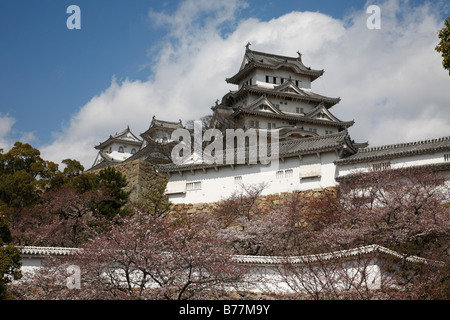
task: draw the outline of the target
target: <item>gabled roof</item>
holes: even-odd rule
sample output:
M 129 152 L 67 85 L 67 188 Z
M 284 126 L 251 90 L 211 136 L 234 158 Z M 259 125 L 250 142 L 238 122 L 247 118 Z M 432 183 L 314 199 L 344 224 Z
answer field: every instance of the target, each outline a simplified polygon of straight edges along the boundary
M 180 119 L 178 122 L 174 122 L 156 119 L 155 116 L 153 116 L 152 121 L 149 128 L 155 128 L 153 127 L 160 128 L 166 128 L 173 129 L 182 128 L 182 122 Z
M 336 160 L 335 163 L 338 165 L 359 163 L 364 162 L 406 157 L 407 156 L 424 154 L 432 152 L 450 151 L 450 136 L 445 137 L 420 141 L 407 143 L 403 143 L 373 147 L 360 148 L 357 153 L 343 159 Z
M 96 146 L 94 147 L 99 150 L 103 149 L 111 144 L 115 142 L 123 143 L 129 145 L 134 145 L 139 146 L 142 144 L 142 140 L 141 140 L 137 137 L 130 131 L 129 127 L 123 131 L 112 136 L 112 134 L 108 139 Z
M 355 121 L 333 121 L 314 118 L 307 117 L 303 115 L 298 115 L 283 113 L 273 113 L 254 110 L 250 110 L 246 108 L 240 108 L 242 107 L 236 109 L 230 117 L 234 118 L 241 114 L 253 115 L 260 117 L 280 119 L 289 121 L 293 121 L 307 123 L 322 124 L 322 125 L 338 127 L 343 128 L 347 128 L 353 125 Z
M 163 120 L 159 120 L 154 117 L 156 116 L 153 116 L 149 129 L 140 135 L 145 139 L 149 137 L 146 137 L 152 133 L 152 132 L 161 130 L 168 131 L 170 132 L 179 128 L 183 128 L 182 122 L 180 119 L 179 122 L 172 122 Z
M 225 80 L 229 83 L 236 84 L 256 68 L 259 68 L 275 70 L 282 68 L 288 68 L 292 70 L 296 73 L 310 76 L 312 81 L 321 76 L 324 72 L 324 70 L 314 70 L 309 67 L 307 67 L 303 64 L 300 53 L 299 53 L 298 57 L 291 57 L 266 53 L 250 50 L 247 44 L 247 46 L 241 66 L 238 73 L 231 77 Z
M 343 122 L 332 114 L 325 106 L 323 103 L 320 103 L 313 109 L 309 112 L 304 115 L 304 117 L 313 119 L 317 119 L 317 116 L 321 114 L 328 118 L 328 121 L 339 122 Z
M 302 95 L 306 95 L 306 93 L 298 87 L 289 79 L 284 82 L 284 83 L 277 86 L 275 86 L 273 90 L 276 92 L 284 92 L 298 94 Z
M 282 112 L 268 99 L 267 99 L 266 95 L 264 95 L 253 101 L 247 106 L 246 105 L 245 109 L 256 111 L 258 111 L 260 106 L 264 106 L 270 109 L 271 113 L 278 114 L 282 114 Z
M 102 169 L 111 165 L 117 164 L 123 162 L 122 160 L 118 160 L 113 158 L 107 152 L 100 150 L 95 160 L 93 166 L 88 170 L 93 170 Z
M 280 141 L 278 145 L 278 151 L 280 159 L 311 154 L 315 154 L 323 152 L 336 151 L 344 153 L 356 153 L 357 151 L 348 135 L 348 131 L 343 131 L 338 133 L 315 137 Z M 224 152 L 224 160 L 222 164 L 201 162 L 177 165 L 173 163 L 165 165 L 158 165 L 154 167 L 160 172 L 165 173 L 188 171 L 199 169 L 214 168 L 226 166 L 230 166 L 225 161 L 226 152 Z M 247 147 L 245 148 L 234 148 L 233 150 L 235 157 L 238 153 L 245 152 L 247 160 L 250 157 L 249 152 L 256 151 L 251 148 Z M 267 147 L 270 153 L 272 146 L 269 143 Z
M 329 108 L 340 102 L 340 98 L 333 98 L 324 96 L 313 92 L 309 90 L 303 90 L 297 87 L 293 84 L 289 85 L 286 81 L 284 84 L 277 86 L 273 89 L 270 89 L 255 85 L 252 86 L 244 85 L 237 91 L 231 91 L 225 95 L 222 99 L 222 104 L 226 105 L 230 104 L 229 100 L 238 100 L 242 97 L 244 97 L 250 93 L 261 95 L 265 94 L 270 97 L 285 98 L 289 98 L 295 100 L 304 101 L 323 102 L 326 107 Z M 292 91 L 286 90 L 288 88 L 292 88 Z
M 283 126 L 285 127 L 281 127 L 277 128 L 279 133 L 279 138 L 280 140 L 284 139 L 288 139 L 289 137 L 293 137 L 294 139 L 298 139 L 299 137 L 297 136 L 306 137 L 313 137 L 318 136 L 318 134 L 314 132 L 306 130 L 303 128 L 294 127 L 290 126 Z

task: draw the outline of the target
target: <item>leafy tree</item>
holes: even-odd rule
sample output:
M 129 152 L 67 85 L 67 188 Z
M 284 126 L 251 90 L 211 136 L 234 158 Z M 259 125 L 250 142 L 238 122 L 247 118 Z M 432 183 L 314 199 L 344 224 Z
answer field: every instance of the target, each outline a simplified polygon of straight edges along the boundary
M 59 187 L 67 182 L 59 170 L 57 164 L 50 161 L 43 160 L 40 156 L 40 151 L 34 148 L 29 144 L 26 143 L 16 142 L 13 148 L 6 153 L 0 155 L 0 174 L 1 178 L 0 185 L 0 199 L 10 207 L 23 209 L 24 207 L 32 205 L 39 199 L 40 194 L 47 189 Z
M 122 173 L 112 167 L 108 167 L 99 171 L 97 179 L 99 187 L 103 187 L 109 190 L 110 194 L 110 200 L 105 200 L 99 203 L 96 208 L 101 215 L 107 218 L 112 218 L 120 214 L 126 213 L 126 210 L 123 210 L 123 206 L 127 203 L 130 193 L 123 190 L 128 185 L 126 178 Z
M 30 173 L 23 169 L 11 173 L 1 174 L 0 185 L 0 199 L 9 207 L 22 209 L 27 206 L 33 205 L 38 198 L 39 194 L 37 187 L 37 182 L 33 176 Z
M 20 279 L 22 275 L 20 271 L 21 265 L 21 259 L 19 250 L 17 248 L 10 244 L 12 240 L 11 234 L 9 228 L 9 224 L 5 216 L 0 212 L 0 300 L 5 300 L 14 299 L 14 297 L 7 289 L 7 284 L 14 280 Z
M 148 191 L 143 191 L 141 195 L 143 199 L 136 205 L 151 213 L 158 216 L 161 216 L 170 211 L 171 203 L 168 198 L 169 197 L 165 193 L 167 183 L 166 179 L 156 178 L 153 182 Z
M 10 173 L 12 174 L 18 171 L 23 170 L 29 173 L 34 177 L 38 176 L 42 172 L 44 160 L 40 156 L 40 152 L 27 143 L 16 142 L 13 148 L 9 152 L 0 155 L 0 173 Z
M 438 33 L 438 36 L 440 40 L 439 44 L 437 45 L 435 49 L 436 51 L 441 53 L 443 60 L 442 64 L 444 68 L 448 70 L 450 75 L 450 17 L 446 17 L 448 18 L 444 21 L 445 25 Z
M 8 207 L 21 208 L 33 204 L 38 197 L 38 193 L 36 177 L 44 172 L 46 165 L 44 161 L 40 156 L 39 150 L 35 149 L 29 144 L 24 144 L 20 142 L 16 142 L 11 150 L 6 153 L 0 155 L 0 198 Z
M 76 189 L 78 193 L 82 193 L 95 190 L 99 188 L 98 175 L 94 173 L 86 172 L 75 176 L 70 179 L 69 186 L 70 186 Z
M 84 167 L 79 161 L 70 159 L 66 159 L 62 160 L 62 163 L 66 165 L 66 166 L 63 171 L 64 176 L 69 177 L 74 177 L 79 175 L 84 171 Z

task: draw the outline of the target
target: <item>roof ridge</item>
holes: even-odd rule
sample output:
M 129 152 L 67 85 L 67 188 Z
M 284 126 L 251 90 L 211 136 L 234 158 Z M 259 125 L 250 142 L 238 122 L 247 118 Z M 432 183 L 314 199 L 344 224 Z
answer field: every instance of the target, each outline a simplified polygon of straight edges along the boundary
M 254 50 L 248 49 L 247 53 L 248 52 L 256 54 L 271 57 L 286 58 L 294 60 L 300 61 L 302 60 L 298 58 L 300 57 L 295 57 L 283 55 L 277 54 L 268 53 L 260 51 L 256 51 Z
M 423 140 L 408 142 L 403 142 L 395 144 L 384 145 L 369 147 L 362 148 L 358 151 L 362 153 L 375 151 L 382 150 L 395 149 L 408 146 L 420 145 L 425 144 L 441 142 L 450 140 L 450 136 L 444 136 L 446 137 L 434 138 Z

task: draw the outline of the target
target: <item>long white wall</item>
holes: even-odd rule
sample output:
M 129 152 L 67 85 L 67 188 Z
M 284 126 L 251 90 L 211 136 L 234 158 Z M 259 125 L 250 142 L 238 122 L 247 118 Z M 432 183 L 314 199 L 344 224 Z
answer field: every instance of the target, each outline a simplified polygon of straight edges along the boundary
M 391 160 L 385 160 L 373 161 L 362 163 L 350 164 L 338 165 L 338 173 L 339 177 L 341 177 L 360 172 L 366 172 L 372 169 L 374 164 L 378 164 L 389 163 L 391 169 L 396 169 L 427 165 L 440 164 L 445 163 L 444 155 L 449 153 L 447 152 L 435 152 L 437 153 L 432 153 L 417 155 L 408 156 L 400 158 L 396 158 Z
M 173 173 L 169 179 L 168 187 L 170 190 L 170 183 L 177 182 L 183 185 L 183 180 L 188 184 L 194 182 L 201 182 L 201 187 L 197 190 L 187 190 L 183 193 L 169 194 L 170 201 L 175 204 L 182 203 L 207 203 L 220 201 L 230 196 L 236 191 L 242 190 L 241 184 L 246 186 L 264 184 L 266 185 L 261 195 L 277 194 L 283 192 L 290 192 L 298 190 L 305 190 L 328 187 L 336 185 L 335 176 L 336 172 L 336 168 L 333 162 L 337 157 L 334 152 L 329 152 L 318 155 L 311 155 L 300 158 L 294 157 L 279 161 L 277 165 L 240 165 L 221 167 L 216 171 L 214 168 L 208 168 L 206 172 L 199 170 L 193 172 Z M 305 169 L 312 168 L 314 172 L 309 177 Z M 317 170 L 320 170 L 317 176 Z

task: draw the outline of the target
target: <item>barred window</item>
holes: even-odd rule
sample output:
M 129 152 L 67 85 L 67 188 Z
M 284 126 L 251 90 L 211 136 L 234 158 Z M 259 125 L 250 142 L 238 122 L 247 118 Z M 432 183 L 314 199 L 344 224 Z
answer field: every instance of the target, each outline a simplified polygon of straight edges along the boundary
M 391 163 L 389 162 L 383 162 L 381 163 L 377 163 L 372 165 L 373 170 L 375 171 L 379 171 L 383 170 L 388 169 L 391 167 Z
M 278 179 L 282 179 L 284 176 L 284 171 L 282 170 L 278 170 L 276 173 L 276 178 Z
M 288 169 L 284 171 L 285 175 L 285 178 L 289 178 L 293 177 L 293 169 Z
M 201 190 L 201 181 L 196 181 L 198 182 L 190 182 L 186 183 L 186 190 L 189 191 L 197 190 Z
M 242 176 L 238 176 L 234 177 L 234 183 L 237 184 L 242 182 Z
M 446 162 L 450 162 L 450 154 L 444 154 L 444 161 Z

